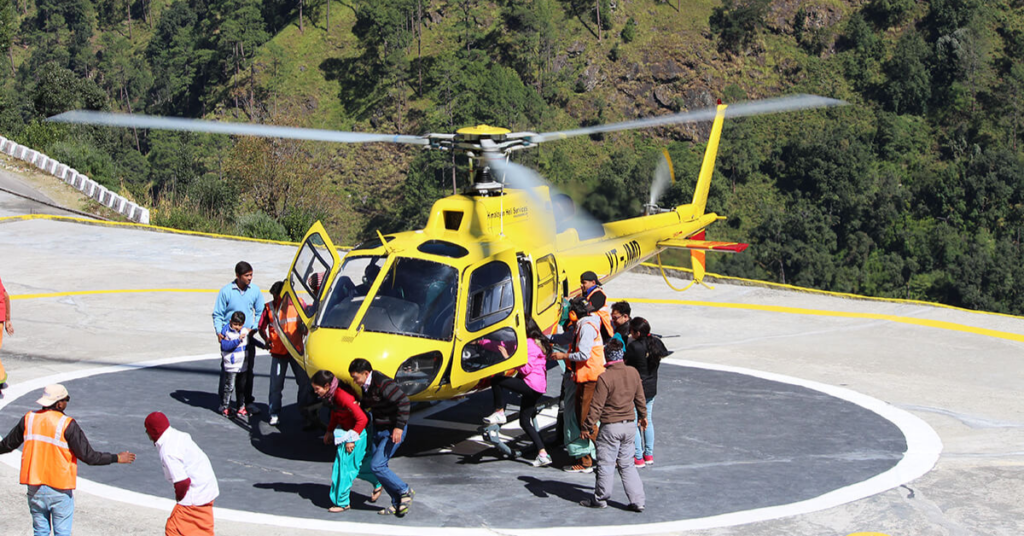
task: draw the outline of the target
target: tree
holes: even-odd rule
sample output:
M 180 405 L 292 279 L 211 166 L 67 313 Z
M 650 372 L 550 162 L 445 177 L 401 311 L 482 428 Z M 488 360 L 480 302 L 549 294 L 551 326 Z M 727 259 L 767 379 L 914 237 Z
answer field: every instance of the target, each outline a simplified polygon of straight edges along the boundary
M 502 12 L 506 26 L 511 30 L 506 36 L 507 42 L 502 48 L 510 57 L 510 63 L 524 82 L 532 84 L 542 92 L 545 86 L 548 72 L 554 56 L 560 18 L 554 0 L 531 0 L 527 2 L 511 2 L 505 5 Z
M 921 114 L 927 111 L 928 102 L 931 96 L 931 77 L 929 73 L 930 50 L 921 35 L 912 31 L 904 34 L 898 41 L 892 57 L 886 64 L 885 69 L 889 82 L 884 91 L 888 100 L 888 108 L 897 113 L 910 113 Z
M 915 5 L 915 0 L 873 0 L 865 7 L 865 11 L 873 17 L 879 24 L 883 28 L 893 27 L 903 23 Z
M 152 68 L 153 82 L 148 100 L 150 112 L 166 115 L 191 115 L 198 111 L 201 88 L 197 87 L 200 81 L 200 74 L 207 70 L 206 66 L 212 59 L 214 51 L 201 48 L 198 30 L 198 16 L 184 0 L 177 0 L 162 11 L 153 36 L 144 53 Z
M 16 34 L 18 21 L 13 2 L 13 0 L 0 0 L 0 53 L 7 53 L 10 60 L 12 75 L 15 71 L 13 53 L 11 49 L 13 40 Z
M 724 0 L 722 6 L 714 8 L 709 21 L 712 32 L 719 36 L 719 49 L 737 54 L 751 45 L 765 26 L 766 18 L 771 4 L 770 0 Z

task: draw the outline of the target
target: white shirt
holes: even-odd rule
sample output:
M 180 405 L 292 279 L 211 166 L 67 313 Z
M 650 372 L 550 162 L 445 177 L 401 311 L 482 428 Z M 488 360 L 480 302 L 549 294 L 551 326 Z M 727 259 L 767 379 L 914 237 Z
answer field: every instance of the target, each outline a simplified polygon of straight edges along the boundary
M 162 464 L 165 476 L 172 484 L 187 479 L 191 479 L 190 487 L 184 498 L 178 504 L 185 506 L 202 506 L 210 503 L 219 496 L 219 487 L 209 459 L 188 434 L 169 427 L 161 436 L 155 444 Z

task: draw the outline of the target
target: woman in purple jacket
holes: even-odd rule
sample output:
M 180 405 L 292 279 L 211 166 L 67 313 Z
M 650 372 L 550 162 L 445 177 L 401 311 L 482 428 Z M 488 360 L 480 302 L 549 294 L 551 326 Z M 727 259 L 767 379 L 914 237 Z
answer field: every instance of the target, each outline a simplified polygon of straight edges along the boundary
M 533 424 L 533 418 L 537 411 L 537 403 L 547 388 L 546 374 L 547 370 L 547 359 L 551 352 L 551 343 L 531 317 L 527 322 L 527 363 L 517 369 L 515 376 L 498 375 L 492 378 L 492 389 L 495 411 L 489 416 L 484 418 L 484 422 L 490 424 L 503 424 L 507 422 L 505 414 L 505 391 L 512 391 L 521 394 L 519 421 L 520 425 L 527 433 L 538 450 L 538 456 L 533 462 L 534 467 L 541 467 L 552 463 L 539 434 Z M 507 357 L 507 351 L 503 346 L 499 346 L 498 351 Z

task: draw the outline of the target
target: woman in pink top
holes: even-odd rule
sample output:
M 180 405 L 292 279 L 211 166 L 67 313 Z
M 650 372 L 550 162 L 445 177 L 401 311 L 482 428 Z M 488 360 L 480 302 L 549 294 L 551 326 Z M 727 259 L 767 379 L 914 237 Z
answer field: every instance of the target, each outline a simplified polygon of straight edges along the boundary
M 532 465 L 539 467 L 551 464 L 551 459 L 546 450 L 538 432 L 533 425 L 533 419 L 537 410 L 537 402 L 546 391 L 547 385 L 546 377 L 548 356 L 551 352 L 550 342 L 532 318 L 527 320 L 527 363 L 517 369 L 515 376 L 498 375 L 492 378 L 492 388 L 495 412 L 483 420 L 487 424 L 503 424 L 507 422 L 505 414 L 505 391 L 512 391 L 521 394 L 519 421 L 520 425 L 527 433 L 538 450 L 538 455 Z M 507 357 L 507 352 L 503 346 L 499 346 L 498 351 Z

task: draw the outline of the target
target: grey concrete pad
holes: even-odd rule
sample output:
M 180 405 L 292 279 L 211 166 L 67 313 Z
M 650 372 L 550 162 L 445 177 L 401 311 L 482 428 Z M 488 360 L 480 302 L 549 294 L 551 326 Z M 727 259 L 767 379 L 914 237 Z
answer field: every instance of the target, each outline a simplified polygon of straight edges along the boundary
M 356 483 L 352 511 L 343 516 L 345 521 L 423 526 L 529 528 L 623 525 L 676 521 L 800 502 L 860 482 L 888 470 L 900 460 L 907 445 L 900 429 L 867 409 L 811 389 L 728 372 L 669 365 L 664 366 L 653 418 L 657 434 L 655 466 L 640 470 L 649 500 L 642 516 L 622 511 L 628 502 L 617 485 L 608 510 L 591 511 L 576 504 L 593 493 L 594 475 L 570 474 L 553 467 L 534 469 L 526 459 L 499 460 L 497 451 L 471 439 L 476 433 L 457 425 L 478 422 L 490 411 L 490 393 L 481 393 L 423 419 L 414 418 L 406 442 L 391 467 L 418 492 L 415 507 L 405 520 L 375 515 L 379 507 L 366 502 L 370 484 Z M 67 413 L 77 418 L 99 449 L 135 451 L 140 456 L 134 467 L 80 467 L 80 477 L 124 489 L 160 497 L 170 493 L 142 424 L 149 411 L 163 411 L 175 426 L 191 434 L 210 457 L 221 484 L 220 508 L 338 521 L 338 516 L 328 513 L 332 449 L 323 445 L 320 434 L 300 431 L 297 409 L 286 408 L 283 427 L 269 427 L 264 416 L 230 420 L 216 414 L 218 361 L 209 359 L 93 376 L 66 382 L 74 403 Z M 0 429 L 10 429 L 25 412 L 34 409 L 35 391 L 10 403 L 0 415 Z M 255 394 L 266 394 L 269 356 L 259 360 Z M 549 371 L 556 396 L 559 369 Z M 554 447 L 556 462 L 567 463 L 566 457 Z M 294 385 L 289 385 L 284 396 L 294 398 Z
M 1024 320 L 920 305 L 866 301 L 725 284 L 710 290 L 698 287 L 681 294 L 670 293 L 657 276 L 627 274 L 607 286 L 612 298 L 634 299 L 634 314 L 650 319 L 656 332 L 678 336 L 665 340 L 678 358 L 716 365 L 744 367 L 844 387 L 904 409 L 925 420 L 940 436 L 945 449 L 933 471 L 905 485 L 817 512 L 732 527 L 702 529 L 686 533 L 704 535 L 848 534 L 859 531 L 939 535 L 983 534 L 1016 535 L 1024 531 L 1024 401 L 1019 392 L 1023 382 Z M 294 248 L 47 221 L 0 223 L 0 274 L 12 295 L 119 289 L 185 289 L 197 291 L 78 295 L 13 301 L 16 335 L 5 338 L 1 356 L 14 384 L 56 374 L 180 355 L 208 354 L 216 351 L 209 314 L 218 288 L 230 279 L 234 262 L 245 258 L 256 267 L 256 283 L 265 289 L 285 272 Z M 76 534 L 152 534 L 161 528 L 167 512 L 114 502 L 89 493 L 77 494 Z M 4 534 L 31 534 L 23 486 L 17 485 L 18 471 L 0 463 L 0 511 L 4 511 Z M 219 520 L 218 535 L 293 534 L 295 527 L 259 527 L 243 522 Z M 79 414 L 93 442 L 105 440 L 86 418 Z M 481 464 L 488 467 L 515 463 L 503 461 Z M 679 461 L 686 470 L 697 469 Z

